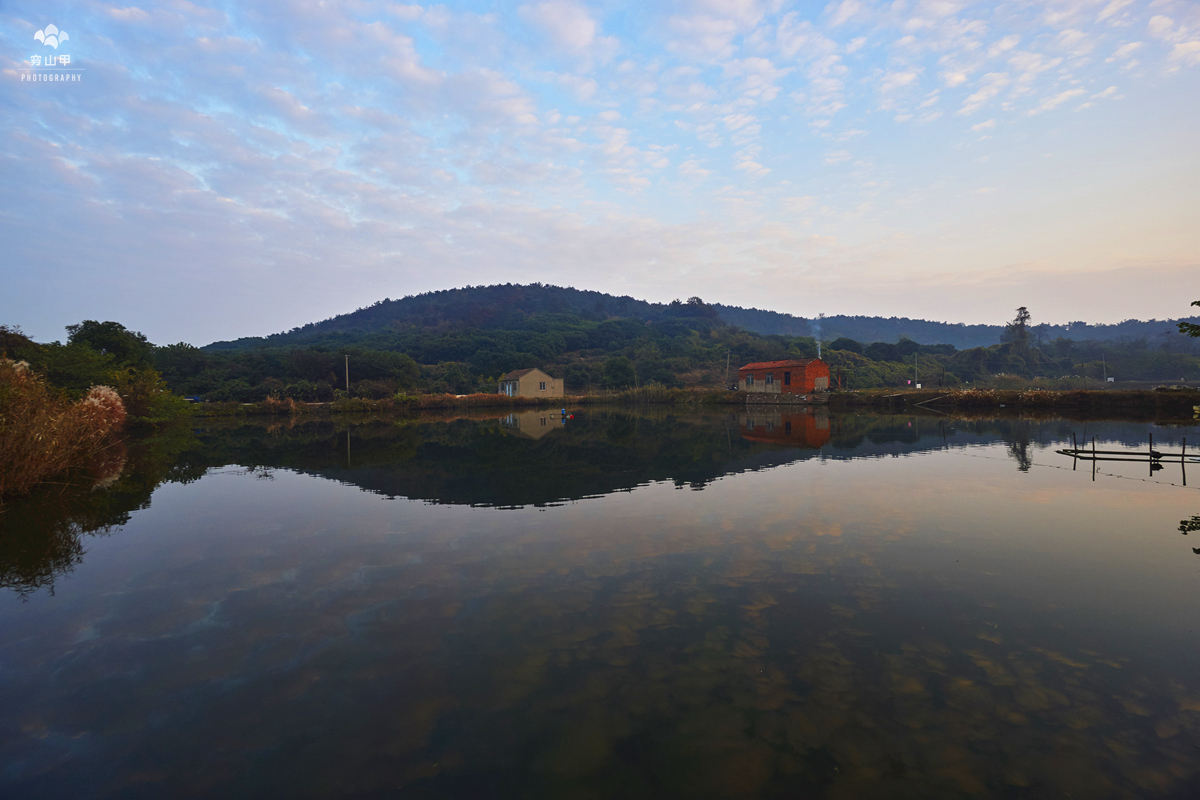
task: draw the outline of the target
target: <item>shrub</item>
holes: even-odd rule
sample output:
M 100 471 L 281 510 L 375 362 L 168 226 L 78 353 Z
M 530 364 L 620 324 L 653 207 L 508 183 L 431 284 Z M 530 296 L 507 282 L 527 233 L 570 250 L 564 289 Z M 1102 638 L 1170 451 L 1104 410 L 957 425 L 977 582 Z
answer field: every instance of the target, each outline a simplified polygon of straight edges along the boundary
M 103 478 L 111 478 L 112 465 L 102 455 L 113 443 L 111 438 L 126 422 L 126 412 L 122 400 L 111 387 L 93 386 L 83 400 L 73 402 L 51 388 L 22 362 L 0 359 L 0 495 L 25 493 L 36 484 L 71 469 L 85 468 L 92 464 L 102 465 Z

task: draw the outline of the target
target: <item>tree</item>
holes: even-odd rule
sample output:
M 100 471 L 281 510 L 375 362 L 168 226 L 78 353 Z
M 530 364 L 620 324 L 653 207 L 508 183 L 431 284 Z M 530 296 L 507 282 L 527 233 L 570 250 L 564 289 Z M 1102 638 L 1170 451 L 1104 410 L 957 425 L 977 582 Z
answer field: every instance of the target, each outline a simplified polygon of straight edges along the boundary
M 631 362 L 626 356 L 617 356 L 608 358 L 605 364 L 605 377 L 607 385 L 614 388 L 623 388 L 635 383 L 635 372 Z
M 0 325 L 0 357 L 8 357 L 18 361 L 21 357 L 21 353 L 36 346 L 33 341 L 24 335 L 19 326 Z
M 860 354 L 863 352 L 862 345 L 857 341 L 844 337 L 839 337 L 828 345 L 830 350 L 836 350 L 852 352 Z
M 1191 337 L 1200 337 L 1200 325 L 1187 322 L 1178 322 L 1178 328 L 1181 333 Z M 1200 306 L 1200 300 L 1191 302 L 1191 306 Z
M 93 320 L 86 320 L 79 324 L 65 326 L 68 333 L 68 343 L 85 345 L 102 354 L 113 356 L 119 365 L 139 367 L 149 367 L 154 347 L 142 333 L 129 330 L 119 323 L 111 321 L 101 323 Z
M 1001 335 L 1001 342 L 1012 342 L 1022 347 L 1027 347 L 1029 338 L 1028 325 L 1031 316 L 1026 307 L 1017 308 L 1016 317 L 1011 322 L 1007 323 Z

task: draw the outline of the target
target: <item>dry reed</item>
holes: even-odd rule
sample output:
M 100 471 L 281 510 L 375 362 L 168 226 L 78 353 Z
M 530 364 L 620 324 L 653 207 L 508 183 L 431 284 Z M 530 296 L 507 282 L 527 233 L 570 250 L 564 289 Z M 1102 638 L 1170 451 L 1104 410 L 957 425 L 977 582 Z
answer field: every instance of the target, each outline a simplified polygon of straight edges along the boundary
M 25 493 L 36 484 L 71 469 L 89 467 L 94 464 L 104 464 L 101 479 L 109 478 L 112 469 L 103 453 L 113 444 L 111 435 L 120 430 L 126 419 L 124 404 L 118 394 L 110 387 L 96 386 L 91 388 L 84 399 L 74 402 L 61 396 L 23 363 L 0 358 L 0 496 Z

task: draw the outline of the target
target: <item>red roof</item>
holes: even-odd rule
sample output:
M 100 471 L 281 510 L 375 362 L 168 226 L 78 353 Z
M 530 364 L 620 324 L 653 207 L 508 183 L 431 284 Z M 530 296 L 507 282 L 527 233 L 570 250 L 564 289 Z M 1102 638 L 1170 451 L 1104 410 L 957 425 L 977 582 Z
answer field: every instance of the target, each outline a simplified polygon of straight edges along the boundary
M 813 363 L 824 363 L 821 359 L 810 357 L 797 359 L 750 363 L 739 368 L 739 372 L 750 370 L 768 370 L 791 367 L 804 367 Z

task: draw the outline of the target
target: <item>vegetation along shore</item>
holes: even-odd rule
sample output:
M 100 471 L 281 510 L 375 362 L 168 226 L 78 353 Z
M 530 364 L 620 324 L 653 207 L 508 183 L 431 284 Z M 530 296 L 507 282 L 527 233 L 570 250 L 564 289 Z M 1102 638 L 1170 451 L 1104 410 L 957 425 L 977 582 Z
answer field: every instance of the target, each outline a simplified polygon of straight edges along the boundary
M 1200 400 L 1200 318 L 1111 326 L 1120 339 L 1067 338 L 1099 335 L 1100 326 L 1034 326 L 1029 310 L 1021 307 L 1012 321 L 988 330 L 910 320 L 849 317 L 808 319 L 704 303 L 699 297 L 660 305 L 548 285 L 509 285 L 438 292 L 392 301 L 270 337 L 219 342 L 200 348 L 184 343 L 160 346 L 117 322 L 88 320 L 67 327 L 66 342 L 37 343 L 15 328 L 0 325 L 0 495 L 27 491 L 29 486 L 75 469 L 104 480 L 104 456 L 124 429 L 157 428 L 192 416 L 402 414 L 429 409 L 514 408 L 609 404 L 742 405 L 756 398 L 730 388 L 741 364 L 820 357 L 829 367 L 831 406 L 929 410 L 1006 410 L 1079 416 L 1120 415 L 1190 420 Z M 509 397 L 497 393 L 497 382 L 508 370 L 537 368 L 564 383 L 562 397 Z M 961 349 L 951 342 L 920 341 L 909 336 L 943 335 L 965 344 L 991 334 L 998 342 Z M 897 332 L 895 341 L 861 341 L 850 336 L 882 332 Z

